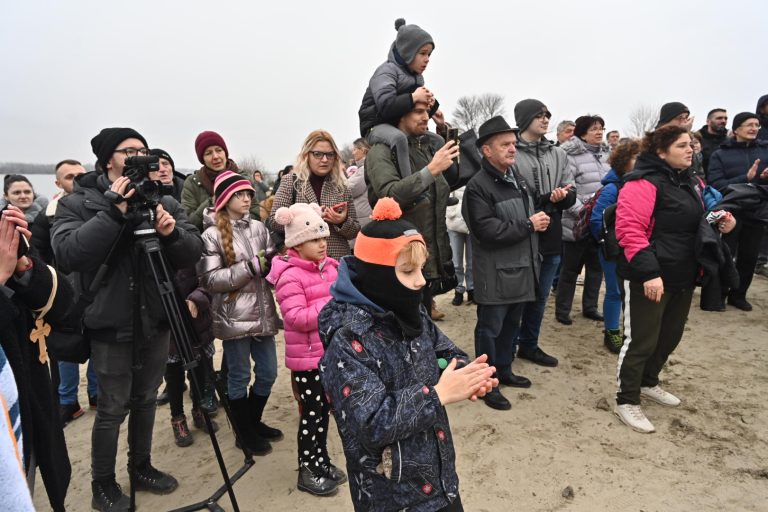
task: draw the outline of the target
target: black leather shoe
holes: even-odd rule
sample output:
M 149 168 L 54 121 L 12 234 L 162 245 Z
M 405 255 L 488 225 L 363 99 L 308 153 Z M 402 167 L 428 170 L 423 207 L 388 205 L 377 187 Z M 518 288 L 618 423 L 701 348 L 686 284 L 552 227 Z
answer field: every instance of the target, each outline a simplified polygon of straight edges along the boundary
M 589 311 L 583 313 L 583 317 L 596 321 L 604 321 L 604 319 L 603 315 L 596 311 Z
M 457 306 L 461 305 L 463 302 L 463 293 L 455 292 L 454 298 L 451 302 L 452 305 Z
M 746 312 L 752 311 L 753 307 L 744 297 L 740 297 L 728 296 L 728 304 Z
M 467 293 L 467 300 L 466 304 L 469 305 L 474 303 L 474 290 L 468 290 Z
M 548 367 L 554 367 L 558 366 L 558 359 L 545 353 L 544 351 L 537 346 L 534 350 L 529 351 L 525 351 L 519 348 L 517 352 L 517 357 L 528 360 L 538 365 Z
M 527 388 L 531 387 L 531 381 L 527 378 L 520 376 L 516 375 L 510 371 L 508 374 L 497 374 L 500 383 L 508 386 L 522 388 Z
M 555 317 L 558 322 L 565 325 L 572 325 L 573 322 L 570 316 L 564 316 L 556 315 Z
M 130 505 L 130 498 L 123 493 L 121 487 L 114 479 L 107 480 L 92 481 L 92 509 L 104 512 L 125 512 L 129 511 Z
M 136 490 L 143 491 L 148 491 L 157 494 L 167 494 L 173 492 L 178 486 L 178 481 L 172 476 L 153 467 L 150 462 L 147 462 L 135 468 L 134 478 Z
M 492 391 L 481 398 L 487 406 L 497 410 L 510 410 L 512 406 L 510 402 L 505 398 L 497 388 L 494 387 Z

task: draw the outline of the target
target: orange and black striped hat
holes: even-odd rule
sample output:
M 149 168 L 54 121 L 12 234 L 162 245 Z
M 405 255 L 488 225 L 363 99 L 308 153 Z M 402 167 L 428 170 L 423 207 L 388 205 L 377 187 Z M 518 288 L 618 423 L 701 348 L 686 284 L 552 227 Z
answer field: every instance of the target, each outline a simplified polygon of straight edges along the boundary
M 370 217 L 372 221 L 362 228 L 355 241 L 354 252 L 355 257 L 364 262 L 386 266 L 395 267 L 399 254 L 407 244 L 416 241 L 426 245 L 422 236 L 414 225 L 405 220 L 401 219 L 402 212 L 397 202 L 393 198 L 386 197 L 378 200 Z

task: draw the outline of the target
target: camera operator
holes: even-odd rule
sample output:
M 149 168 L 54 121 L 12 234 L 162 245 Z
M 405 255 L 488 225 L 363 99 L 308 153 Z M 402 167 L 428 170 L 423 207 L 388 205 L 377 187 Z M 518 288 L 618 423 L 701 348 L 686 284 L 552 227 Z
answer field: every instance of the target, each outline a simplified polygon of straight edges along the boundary
M 135 489 L 164 494 L 172 491 L 179 485 L 172 476 L 156 469 L 149 463 L 157 390 L 164 372 L 169 345 L 169 327 L 162 308 L 157 288 L 135 242 L 135 209 L 147 214 L 153 206 L 147 201 L 141 204 L 129 178 L 123 175 L 127 158 L 148 153 L 146 139 L 131 128 L 105 128 L 90 141 L 97 160 L 97 170 L 77 177 L 74 192 L 60 200 L 54 224 L 52 242 L 57 263 L 64 272 L 79 272 L 76 282 L 81 290 L 87 289 L 114 246 L 113 256 L 108 263 L 109 269 L 83 319 L 91 346 L 91 358 L 99 383 L 99 403 L 92 436 L 92 507 L 101 511 L 128 510 L 129 500 L 115 480 L 116 453 L 120 426 L 129 412 L 129 469 L 133 463 Z M 175 269 L 193 266 L 201 256 L 202 244 L 198 230 L 189 223 L 181 206 L 172 197 L 162 196 L 154 210 L 155 216 L 153 226 L 166 256 Z

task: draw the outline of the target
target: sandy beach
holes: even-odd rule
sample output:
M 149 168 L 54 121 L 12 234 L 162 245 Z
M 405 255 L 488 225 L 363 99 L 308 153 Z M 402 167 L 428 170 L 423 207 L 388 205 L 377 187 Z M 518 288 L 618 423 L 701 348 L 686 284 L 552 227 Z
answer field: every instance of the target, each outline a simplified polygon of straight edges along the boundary
M 729 307 L 725 313 L 704 313 L 698 307 L 697 291 L 683 341 L 662 373 L 662 385 L 684 401 L 679 408 L 667 408 L 651 403 L 643 407 L 658 431 L 649 435 L 638 434 L 621 424 L 612 412 L 617 359 L 602 346 L 602 324 L 581 317 L 579 297 L 574 301 L 573 326 L 555 323 L 551 297 L 539 342 L 544 350 L 560 359 L 558 368 L 541 368 L 521 360 L 514 363 L 514 371 L 533 380 L 531 389 L 502 388 L 513 404 L 512 411 L 498 412 L 480 403 L 465 402 L 448 406 L 456 447 L 461 496 L 467 511 L 483 512 L 519 510 L 532 511 L 768 511 L 768 408 L 764 402 L 768 389 L 768 279 L 756 276 L 749 297 L 755 307 L 750 314 Z M 271 512 L 309 510 L 315 512 L 350 511 L 352 507 L 347 484 L 333 497 L 319 498 L 297 491 L 295 428 L 299 417 L 282 357 L 282 331 L 278 336 L 279 376 L 265 414 L 266 422 L 285 431 L 286 439 L 274 444 L 273 454 L 256 458 L 256 464 L 235 486 L 241 510 Z M 176 448 L 170 426 L 170 414 L 168 405 L 158 408 L 154 433 L 153 464 L 171 473 L 181 482 L 178 491 L 164 497 L 139 492 L 136 509 L 146 511 L 170 510 L 206 498 L 222 483 L 209 438 L 193 428 L 195 442 L 190 448 Z M 65 428 L 72 468 L 72 479 L 67 500 L 68 511 L 90 511 L 90 434 L 95 411 L 91 411 Z M 438 307 L 448 315 L 437 325 L 460 346 L 472 355 L 475 305 L 451 306 L 452 294 L 438 297 Z M 222 412 L 216 419 L 222 425 L 218 435 L 230 472 L 236 471 L 243 459 Z M 127 490 L 126 455 L 126 422 L 123 426 L 117 464 L 117 481 Z M 333 420 L 328 448 L 336 464 L 344 468 L 344 457 Z M 39 476 L 35 501 L 38 511 L 50 508 Z M 87 403 L 83 365 L 80 404 Z M 219 503 L 226 510 L 233 510 L 226 496 Z M 187 395 L 185 407 L 189 418 L 190 405 Z

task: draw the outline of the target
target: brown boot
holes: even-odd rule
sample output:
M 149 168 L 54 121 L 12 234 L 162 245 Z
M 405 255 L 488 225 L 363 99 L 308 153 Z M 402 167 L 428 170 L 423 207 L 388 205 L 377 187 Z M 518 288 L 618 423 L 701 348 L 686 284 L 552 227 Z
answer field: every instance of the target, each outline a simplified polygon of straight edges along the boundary
M 171 422 L 175 440 L 175 444 L 180 447 L 185 447 L 190 446 L 193 442 L 193 437 L 189 429 L 185 415 L 171 417 Z
M 436 308 L 436 304 L 434 300 L 432 302 L 431 313 L 431 317 L 433 321 L 435 321 L 442 320 L 445 316 L 445 314 L 441 312 Z

